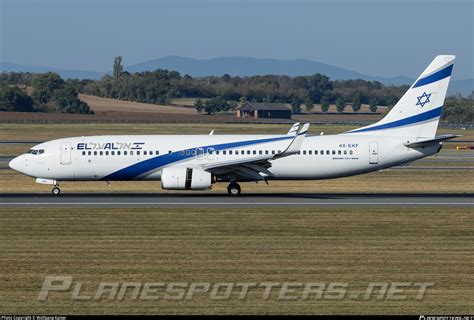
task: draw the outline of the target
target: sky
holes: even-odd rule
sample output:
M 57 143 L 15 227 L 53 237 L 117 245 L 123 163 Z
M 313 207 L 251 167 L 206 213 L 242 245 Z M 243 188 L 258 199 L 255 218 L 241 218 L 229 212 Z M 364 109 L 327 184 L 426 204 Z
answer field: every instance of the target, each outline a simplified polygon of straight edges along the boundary
M 173 55 L 203 59 L 226 56 L 243 56 L 261 58 L 290 59 L 306 58 L 370 75 L 388 77 L 401 75 L 416 78 L 437 54 L 455 54 L 457 58 L 454 74 L 455 79 L 474 78 L 474 0 L 364 0 L 360 1 L 338 0 L 311 1 L 293 0 L 169 0 L 165 1 L 131 0 L 0 0 L 0 62 L 10 62 L 23 65 L 94 71 L 110 71 L 114 56 L 122 55 L 126 66 L 165 56 Z

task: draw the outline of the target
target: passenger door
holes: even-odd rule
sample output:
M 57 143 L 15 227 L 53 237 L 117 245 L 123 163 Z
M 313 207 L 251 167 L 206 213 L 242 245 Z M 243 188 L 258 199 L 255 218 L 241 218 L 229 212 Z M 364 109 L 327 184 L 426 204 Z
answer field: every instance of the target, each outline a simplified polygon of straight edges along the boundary
M 64 142 L 62 143 L 61 144 L 60 159 L 60 163 L 63 165 L 70 165 L 71 163 L 71 144 L 68 142 Z

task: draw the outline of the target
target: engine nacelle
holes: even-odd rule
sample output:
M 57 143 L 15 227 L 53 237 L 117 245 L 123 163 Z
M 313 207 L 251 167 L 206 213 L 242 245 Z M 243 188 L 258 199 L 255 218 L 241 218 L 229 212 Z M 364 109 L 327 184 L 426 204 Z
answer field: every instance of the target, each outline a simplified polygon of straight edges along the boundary
M 208 172 L 198 168 L 174 167 L 164 168 L 161 175 L 161 185 L 163 189 L 174 190 L 201 190 L 210 189 L 212 182 L 212 175 Z

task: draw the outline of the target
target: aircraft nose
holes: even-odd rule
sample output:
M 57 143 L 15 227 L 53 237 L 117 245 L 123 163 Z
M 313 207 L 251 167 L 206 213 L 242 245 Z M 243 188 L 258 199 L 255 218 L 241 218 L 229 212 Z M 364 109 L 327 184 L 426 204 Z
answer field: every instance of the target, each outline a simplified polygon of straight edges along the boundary
M 22 172 L 24 163 L 23 159 L 20 159 L 20 157 L 16 157 L 9 162 L 9 167 L 14 170 L 20 172 Z

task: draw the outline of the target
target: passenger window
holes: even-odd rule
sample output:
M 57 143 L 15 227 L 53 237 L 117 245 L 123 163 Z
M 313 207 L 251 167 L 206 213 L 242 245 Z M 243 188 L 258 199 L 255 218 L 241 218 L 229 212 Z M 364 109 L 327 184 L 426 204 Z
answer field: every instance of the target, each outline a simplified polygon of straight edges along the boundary
M 274 155 L 275 154 L 275 150 L 272 150 L 272 154 Z
M 249 150 L 247 150 L 247 155 L 250 155 L 251 153 L 251 151 Z
M 259 154 L 262 155 L 263 153 L 263 151 L 261 150 L 259 150 Z
M 318 150 L 315 150 L 314 153 L 316 155 L 318 155 Z
M 342 154 L 341 150 L 338 150 L 338 155 L 341 155 Z
M 83 156 L 87 154 L 86 153 L 85 151 L 82 151 L 82 154 Z
M 257 153 L 257 151 L 255 150 L 253 150 L 253 154 L 256 155 Z
M 109 151 L 107 151 L 106 150 L 105 155 L 109 155 Z
M 186 155 L 188 155 L 188 157 L 191 153 L 191 151 L 190 150 L 186 150 Z
M 115 152 L 113 151 L 111 151 L 111 155 L 115 155 Z
M 306 155 L 306 150 L 303 150 L 303 155 Z
M 233 152 L 231 151 L 233 150 L 229 150 L 229 155 L 232 155 Z
M 326 155 L 329 155 L 330 153 L 330 151 L 328 150 L 326 150 Z
M 140 155 L 140 151 L 138 151 L 137 150 L 136 155 Z
M 226 155 L 226 150 L 223 150 L 223 155 Z
M 180 152 L 183 157 L 185 155 L 185 151 L 183 150 Z
M 119 155 L 121 155 L 121 151 L 117 151 L 117 155 L 121 156 Z
M 94 155 L 96 156 L 97 155 L 97 151 L 94 151 Z
M 347 150 L 344 150 L 344 155 L 347 155 Z
M 332 150 L 332 154 L 335 155 L 336 154 L 335 150 Z
M 171 154 L 172 152 L 170 149 L 168 153 Z
M 143 154 L 146 155 L 147 155 L 147 151 L 144 151 Z
M 159 155 L 159 151 L 157 149 L 155 152 L 155 155 Z
M 216 150 L 216 155 L 219 155 L 219 150 Z
M 88 155 L 91 155 L 93 153 L 90 151 L 88 151 Z
M 130 151 L 130 155 L 133 155 L 135 153 L 132 151 Z
M 351 150 L 349 152 L 351 156 L 353 154 L 353 150 Z
M 269 153 L 269 151 L 267 150 L 265 150 L 265 154 L 268 155 Z
M 127 151 L 124 151 L 124 155 L 127 155 Z
M 312 155 L 312 150 L 309 150 L 308 153 L 310 155 Z

